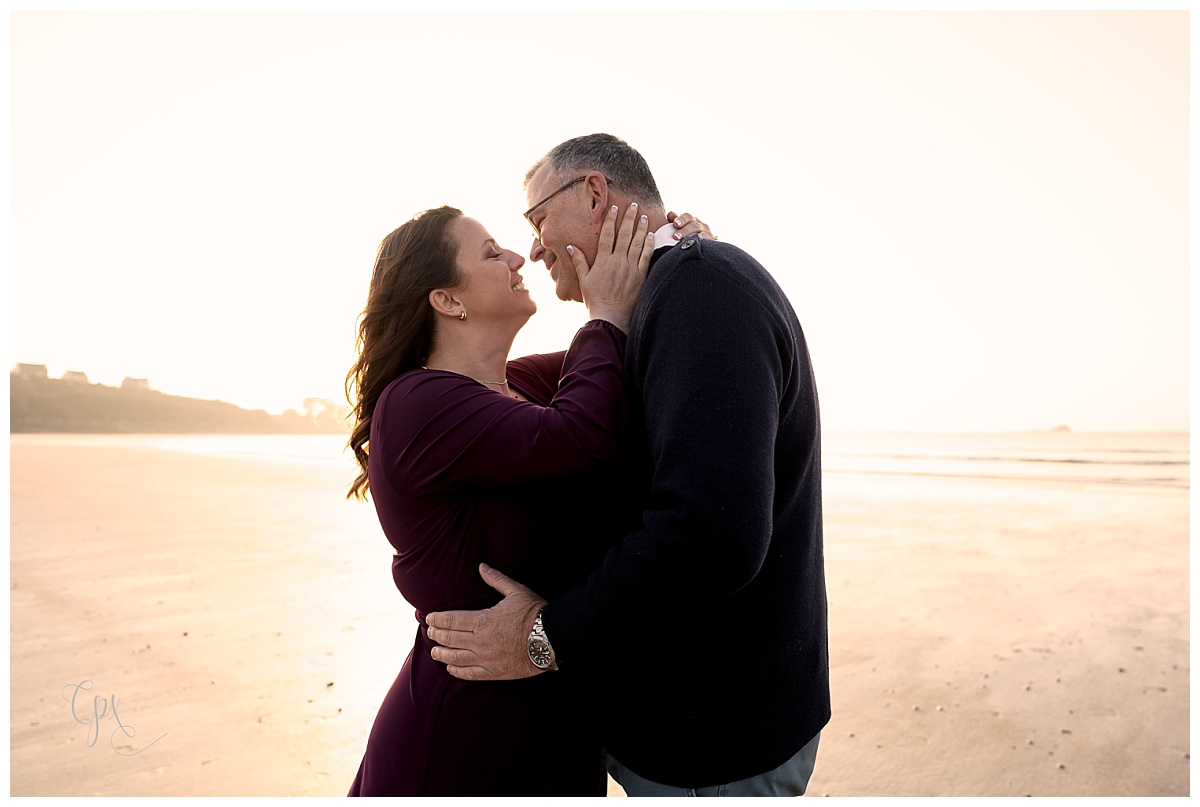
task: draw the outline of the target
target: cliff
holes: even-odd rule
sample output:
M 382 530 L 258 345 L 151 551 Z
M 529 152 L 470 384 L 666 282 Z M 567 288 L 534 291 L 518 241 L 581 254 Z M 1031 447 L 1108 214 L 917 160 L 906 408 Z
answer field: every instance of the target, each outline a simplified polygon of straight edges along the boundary
M 289 412 L 282 415 L 272 415 L 263 410 L 247 410 L 230 403 L 174 396 L 148 389 L 122 389 L 96 384 L 71 383 L 56 379 L 27 378 L 10 373 L 10 433 L 200 433 L 223 434 L 346 434 L 349 427 L 329 408 L 315 417 Z

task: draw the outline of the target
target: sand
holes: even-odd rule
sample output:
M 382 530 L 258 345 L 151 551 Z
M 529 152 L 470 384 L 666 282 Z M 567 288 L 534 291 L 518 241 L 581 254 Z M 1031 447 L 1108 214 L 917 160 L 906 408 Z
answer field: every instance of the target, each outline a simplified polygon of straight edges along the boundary
M 71 440 L 14 435 L 11 446 L 11 794 L 16 795 L 341 796 L 353 779 L 377 706 L 409 649 L 415 622 L 390 582 L 388 548 L 369 505 L 341 501 L 349 465 L 267 462 L 171 452 L 110 440 L 87 446 Z M 829 474 L 825 497 L 834 717 L 824 733 L 809 795 L 1188 795 L 1189 787 L 1188 491 L 1117 487 Z
M 15 795 L 344 795 L 354 776 L 376 708 L 412 644 L 412 612 L 391 586 L 388 548 L 370 506 L 340 501 L 347 477 L 336 468 L 222 459 L 141 449 L 29 445 L 13 439 L 11 470 L 11 792 Z M 124 738 L 111 717 L 102 721 L 98 741 L 89 747 L 89 727 L 76 723 L 61 689 L 85 681 L 94 681 L 92 696 L 117 697 L 120 721 L 136 729 L 136 738 Z M 131 753 L 163 734 L 167 735 L 138 754 Z
M 827 580 L 830 600 L 832 721 L 824 733 L 809 795 L 1185 796 L 1189 794 L 1189 515 L 1187 491 L 1060 484 L 831 476 L 826 483 Z

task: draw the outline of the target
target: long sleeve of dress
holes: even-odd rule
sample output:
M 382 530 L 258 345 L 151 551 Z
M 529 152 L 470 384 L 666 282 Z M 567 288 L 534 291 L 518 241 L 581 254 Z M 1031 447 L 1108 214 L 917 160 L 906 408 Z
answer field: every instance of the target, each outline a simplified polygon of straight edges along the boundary
M 413 496 L 430 489 L 446 490 L 456 484 L 523 483 L 580 472 L 614 456 L 626 421 L 622 363 L 626 334 L 605 321 L 591 321 L 578 332 L 562 363 L 561 381 L 548 407 L 503 396 L 465 376 L 438 370 L 415 370 L 404 375 L 385 390 L 376 408 L 371 437 L 371 454 L 382 458 L 382 481 Z M 372 487 L 378 482 L 372 473 Z
M 477 573 L 483 562 L 547 592 L 568 588 L 595 565 L 597 548 L 586 536 L 565 532 L 560 514 L 567 492 L 605 471 L 604 459 L 614 454 L 626 421 L 622 363 L 626 335 L 608 323 L 592 322 L 579 331 L 567 353 L 515 361 L 508 372 L 517 390 L 547 406 L 511 398 L 462 375 L 437 370 L 415 369 L 394 380 L 376 403 L 369 447 L 371 493 L 383 532 L 395 550 L 390 569 L 397 589 L 415 610 L 418 623 L 413 648 L 379 711 L 352 793 L 360 795 L 540 796 L 602 794 L 604 786 L 599 741 L 581 690 L 565 677 L 540 676 L 522 681 L 487 683 L 456 680 L 433 658 L 425 618 L 430 611 L 489 608 L 501 598 Z M 531 709 L 545 709 L 544 719 L 528 720 Z
M 508 379 L 511 386 L 526 395 L 528 399 L 535 402 L 544 403 L 551 401 L 557 393 L 567 353 L 563 350 L 554 353 L 531 355 L 512 360 L 508 364 Z

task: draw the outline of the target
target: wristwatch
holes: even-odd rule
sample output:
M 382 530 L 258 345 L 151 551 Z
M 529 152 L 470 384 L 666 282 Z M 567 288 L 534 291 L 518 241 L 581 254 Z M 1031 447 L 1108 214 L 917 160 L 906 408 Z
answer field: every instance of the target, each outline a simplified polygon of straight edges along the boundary
M 558 670 L 555 658 L 555 654 L 543 627 L 542 612 L 538 612 L 532 629 L 529 634 L 527 647 L 530 660 L 539 670 Z

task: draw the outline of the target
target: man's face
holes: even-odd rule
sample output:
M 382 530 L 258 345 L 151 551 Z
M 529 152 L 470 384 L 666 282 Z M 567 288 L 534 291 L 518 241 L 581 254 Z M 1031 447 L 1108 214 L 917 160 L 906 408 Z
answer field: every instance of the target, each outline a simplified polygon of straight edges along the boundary
M 538 203 L 576 178 L 555 176 L 548 165 L 544 165 L 531 179 L 526 190 L 527 206 L 537 205 L 528 215 L 540 236 L 534 241 L 530 254 L 530 261 L 541 261 L 546 267 L 555 283 L 556 295 L 563 300 L 583 301 L 573 263 L 565 248 L 569 244 L 579 249 L 590 264 L 594 262 L 598 232 L 592 224 L 592 202 L 588 181 L 575 183 L 539 206 Z

